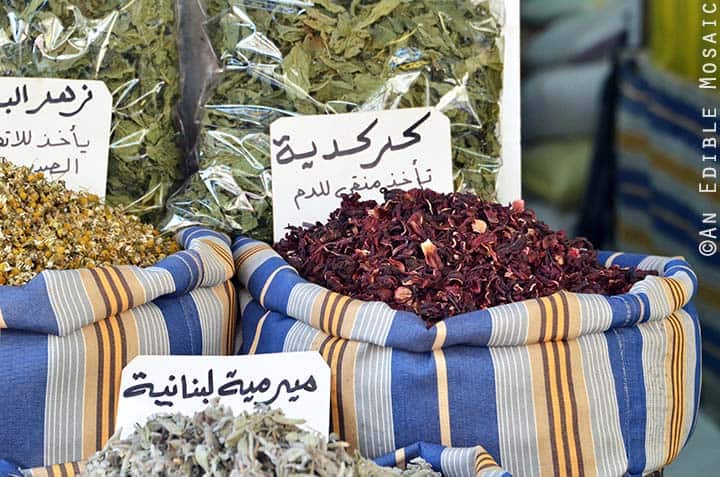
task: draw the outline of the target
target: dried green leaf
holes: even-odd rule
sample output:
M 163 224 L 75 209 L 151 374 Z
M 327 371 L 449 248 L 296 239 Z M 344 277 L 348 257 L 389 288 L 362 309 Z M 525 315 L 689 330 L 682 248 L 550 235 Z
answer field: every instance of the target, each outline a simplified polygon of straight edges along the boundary
M 146 215 L 146 219 L 156 221 L 168 195 L 178 184 L 181 177 L 181 152 L 178 146 L 179 132 L 175 124 L 175 106 L 180 94 L 174 0 L 145 1 L 141 0 L 34 0 L 30 2 L 7 0 L 0 8 L 0 73 L 6 76 L 45 77 L 103 80 L 113 94 L 114 101 L 108 178 L 107 203 L 126 207 L 129 212 Z M 22 35 L 13 35 L 19 26 L 24 26 Z M 13 26 L 8 19 L 13 15 L 17 20 Z
M 224 69 L 207 93 L 207 103 L 203 109 L 196 151 L 200 170 L 224 167 L 228 174 L 213 182 L 194 177 L 189 187 L 170 199 L 173 225 L 185 221 L 221 224 L 227 230 L 269 240 L 272 224 L 269 143 L 269 125 L 277 118 L 299 114 L 319 114 L 429 106 L 437 106 L 451 119 L 456 189 L 474 192 L 487 199 L 494 197 L 497 172 L 501 164 L 498 126 L 503 64 L 500 36 L 501 26 L 491 13 L 489 0 L 319 0 L 308 6 L 277 0 L 207 0 L 208 34 Z

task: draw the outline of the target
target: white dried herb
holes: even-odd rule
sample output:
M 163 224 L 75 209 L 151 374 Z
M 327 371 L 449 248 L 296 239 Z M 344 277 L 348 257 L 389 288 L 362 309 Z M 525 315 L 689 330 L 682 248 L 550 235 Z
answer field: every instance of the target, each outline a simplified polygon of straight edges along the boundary
M 348 444 L 331 435 L 328 442 L 320 435 L 299 428 L 303 421 L 286 418 L 281 411 L 261 408 L 255 413 L 245 413 L 235 416 L 229 409 L 214 403 L 205 410 L 190 417 L 180 414 L 159 415 L 149 420 L 145 425 L 136 427 L 134 433 L 125 439 L 113 438 L 87 462 L 84 475 L 95 477 L 154 476 L 281 477 L 299 476 L 346 477 L 379 477 L 394 476 L 417 477 L 440 477 L 426 462 L 418 460 L 410 464 L 406 470 L 384 468 L 356 454 L 352 456 L 347 450 Z

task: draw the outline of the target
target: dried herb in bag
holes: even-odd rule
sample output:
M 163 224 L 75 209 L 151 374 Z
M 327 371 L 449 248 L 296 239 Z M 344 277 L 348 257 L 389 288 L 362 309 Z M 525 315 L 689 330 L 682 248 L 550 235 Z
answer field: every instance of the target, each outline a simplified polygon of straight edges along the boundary
M 113 110 L 107 197 L 108 204 L 125 207 L 129 213 L 149 215 L 148 219 L 157 219 L 168 196 L 180 179 L 181 152 L 178 146 L 178 131 L 174 123 L 175 105 L 179 96 L 178 58 L 174 0 L 45 0 L 22 1 L 8 0 L 0 8 L 0 71 L 4 76 L 51 77 L 103 80 L 113 94 Z
M 456 187 L 490 198 L 494 195 L 496 174 L 500 164 L 500 147 L 497 132 L 502 76 L 501 25 L 491 12 L 489 0 L 400 0 L 358 1 L 208 0 L 206 7 L 209 18 L 207 30 L 224 71 L 214 80 L 201 114 L 200 134 L 196 150 L 200 170 L 170 203 L 174 225 L 185 221 L 206 223 L 269 240 L 271 235 L 271 205 L 269 126 L 276 119 L 284 116 L 338 113 L 427 106 L 434 106 L 449 115 L 452 125 Z
M 108 265 L 127 265 L 150 266 L 178 250 L 178 246 L 172 238 L 161 236 L 157 229 L 140 221 L 137 217 L 123 213 L 107 205 L 103 205 L 95 195 L 67 190 L 62 181 L 48 182 L 41 173 L 34 173 L 28 168 L 15 166 L 5 161 L 0 161 L 0 285 L 23 285 L 37 274 L 47 269 L 59 270 L 94 267 Z
M 447 317 L 532 298 L 547 296 L 560 291 L 614 295 L 627 292 L 634 283 L 644 278 L 649 272 L 615 266 L 606 268 L 597 262 L 597 253 L 587 239 L 567 237 L 564 231 L 556 232 L 542 222 L 520 201 L 508 206 L 484 201 L 472 194 L 441 194 L 428 190 L 416 189 L 408 192 L 396 190 L 385 193 L 386 202 L 361 201 L 358 195 L 344 196 L 342 206 L 332 213 L 327 223 L 306 228 L 291 227 L 287 236 L 274 247 L 304 278 L 342 294 L 368 301 L 384 301 L 393 308 L 417 313 L 430 325 Z
M 84 474 L 91 477 L 158 476 L 272 477 L 309 476 L 336 477 L 439 477 L 426 462 L 411 463 L 405 471 L 380 467 L 359 455 L 351 456 L 346 449 L 348 445 L 332 436 L 328 442 L 319 435 L 299 428 L 303 421 L 289 419 L 279 410 L 272 411 L 262 408 L 252 414 L 245 413 L 235 416 L 229 409 L 214 404 L 191 418 L 180 414 L 163 414 L 150 419 L 144 426 L 138 426 L 132 435 L 125 439 L 112 438 L 103 449 L 89 459 Z

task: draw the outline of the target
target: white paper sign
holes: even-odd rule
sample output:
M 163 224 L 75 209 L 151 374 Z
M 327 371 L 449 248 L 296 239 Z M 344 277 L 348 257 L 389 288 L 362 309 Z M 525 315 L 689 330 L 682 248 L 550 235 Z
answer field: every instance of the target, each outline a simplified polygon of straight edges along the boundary
M 325 221 L 331 212 L 339 207 L 342 194 L 359 193 L 364 200 L 372 199 L 382 202 L 384 189 L 428 188 L 440 192 L 453 192 L 450 121 L 443 113 L 433 108 L 413 108 L 386 111 L 282 118 L 275 121 L 270 127 L 274 226 L 274 236 L 277 241 L 285 235 L 287 226 Z
M 144 424 L 151 415 L 162 413 L 182 413 L 190 416 L 206 407 L 212 399 L 219 398 L 221 404 L 230 407 L 237 414 L 244 411 L 252 412 L 257 404 L 265 404 L 273 408 L 282 409 L 288 417 L 306 420 L 305 427 L 319 432 L 327 437 L 329 430 L 330 400 L 330 368 L 317 352 L 299 352 L 245 356 L 138 356 L 123 369 L 119 398 L 116 430 L 121 429 L 121 437 L 127 437 L 134 429 L 136 424 Z
M 106 189 L 112 106 L 112 96 L 103 81 L 66 80 L 62 79 L 1 77 L 0 85 L 0 158 L 22 166 L 27 166 L 37 172 L 42 172 L 51 180 L 62 179 L 70 189 L 90 192 L 104 198 Z

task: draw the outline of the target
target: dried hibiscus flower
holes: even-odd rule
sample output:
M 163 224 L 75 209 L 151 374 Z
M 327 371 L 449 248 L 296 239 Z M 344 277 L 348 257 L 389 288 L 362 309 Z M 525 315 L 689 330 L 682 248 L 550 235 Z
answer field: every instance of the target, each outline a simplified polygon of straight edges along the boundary
M 607 295 L 623 294 L 651 272 L 615 266 L 607 268 L 598 263 L 596 251 L 586 239 L 568 238 L 564 231 L 555 232 L 519 201 L 507 206 L 484 201 L 471 194 L 444 194 L 417 189 L 409 191 L 386 191 L 384 204 L 360 200 L 358 195 L 344 196 L 341 207 L 332 213 L 327 223 L 305 228 L 291 227 L 287 236 L 274 247 L 306 279 L 335 291 L 361 300 L 386 302 L 394 309 L 414 312 L 423 318 L 429 326 L 445 318 L 498 305 L 551 295 L 559 290 Z

